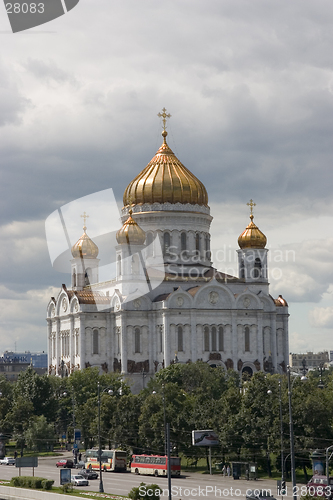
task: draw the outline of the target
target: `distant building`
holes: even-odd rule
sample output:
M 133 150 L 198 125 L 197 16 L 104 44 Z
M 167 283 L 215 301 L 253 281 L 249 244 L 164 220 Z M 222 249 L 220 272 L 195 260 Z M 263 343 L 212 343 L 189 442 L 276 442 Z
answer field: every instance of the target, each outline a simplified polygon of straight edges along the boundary
M 45 374 L 47 370 L 47 353 L 42 352 L 38 352 L 32 353 L 29 351 L 21 352 L 5 351 L 0 358 L 0 374 L 4 374 L 8 380 L 13 381 L 17 380 L 19 373 L 27 369 L 27 367 L 31 365 L 39 375 Z
M 325 351 L 317 353 L 310 352 L 304 353 L 289 353 L 289 365 L 293 368 L 298 371 L 302 370 L 304 365 L 308 369 L 318 368 L 321 365 L 325 365 L 329 363 L 329 355 L 328 351 Z
M 331 350 L 330 353 L 330 362 L 333 362 L 333 350 Z

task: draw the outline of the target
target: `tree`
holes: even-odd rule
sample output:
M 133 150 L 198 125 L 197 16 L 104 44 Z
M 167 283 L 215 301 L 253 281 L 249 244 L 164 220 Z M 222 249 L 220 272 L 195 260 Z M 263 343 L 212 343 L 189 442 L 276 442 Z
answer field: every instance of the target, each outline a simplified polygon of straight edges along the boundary
M 55 441 L 55 434 L 53 425 L 48 423 L 45 416 L 41 415 L 42 416 L 36 416 L 31 420 L 27 429 L 24 433 L 24 437 L 26 441 L 28 448 L 38 451 L 40 451 L 43 449 L 50 449 L 53 445 Z

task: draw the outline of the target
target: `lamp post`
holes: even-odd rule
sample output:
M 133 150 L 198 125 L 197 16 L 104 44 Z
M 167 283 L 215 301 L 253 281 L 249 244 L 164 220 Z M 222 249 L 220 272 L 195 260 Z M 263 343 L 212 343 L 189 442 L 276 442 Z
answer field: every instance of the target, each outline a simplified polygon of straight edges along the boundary
M 165 386 L 163 382 L 162 387 L 162 396 L 163 408 L 164 426 L 164 455 L 167 456 L 167 434 L 166 417 L 165 398 L 165 391 L 164 393 Z M 153 394 L 156 394 L 156 391 L 153 391 Z
M 326 449 L 326 466 L 327 484 L 327 491 L 331 493 L 330 484 L 329 467 L 329 450 L 332 449 L 333 449 L 333 445 L 327 448 Z
M 292 491 L 293 500 L 297 500 L 297 489 L 296 480 L 295 459 L 294 436 L 293 424 L 292 407 L 292 392 L 293 384 L 296 379 L 296 376 L 291 384 L 291 372 L 289 364 L 287 367 L 288 389 L 289 411 L 289 416 L 290 438 L 291 472 L 293 493 Z M 307 377 L 306 378 L 305 373 L 301 378 L 302 381 L 306 381 Z M 305 366 L 303 363 L 303 373 L 305 372 Z
M 99 492 L 103 493 L 104 491 L 102 476 L 102 471 L 101 442 L 100 421 L 100 406 L 101 392 L 102 394 L 107 391 L 109 395 L 113 395 L 113 390 L 109 388 L 106 388 L 101 391 L 100 387 L 100 383 L 99 380 L 97 384 L 98 388 L 98 445 L 99 467 L 99 472 L 100 476 L 99 487 Z
M 285 469 L 284 464 L 284 453 L 283 432 L 283 424 L 282 407 L 282 403 L 281 382 L 281 378 L 279 378 L 279 407 L 280 427 L 280 431 L 281 453 L 281 491 L 285 490 L 285 486 L 284 469 Z M 271 389 L 266 392 L 270 395 L 272 394 L 272 393 Z

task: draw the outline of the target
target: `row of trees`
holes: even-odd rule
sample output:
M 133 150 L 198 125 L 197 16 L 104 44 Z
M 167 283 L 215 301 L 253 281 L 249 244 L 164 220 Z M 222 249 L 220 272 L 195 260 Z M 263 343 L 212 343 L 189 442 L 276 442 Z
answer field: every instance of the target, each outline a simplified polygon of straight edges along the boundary
M 204 363 L 174 364 L 156 374 L 139 395 L 133 395 L 128 384 L 122 380 L 120 375 L 115 373 L 99 375 L 97 369 L 91 368 L 75 372 L 67 378 L 51 376 L 38 376 L 31 368 L 20 374 L 18 381 L 13 385 L 4 378 L 0 378 L 0 424 L 2 433 L 13 438 L 22 449 L 25 444 L 38 450 L 66 433 L 68 441 L 73 439 L 74 415 L 76 427 L 81 429 L 85 449 L 97 445 L 98 429 L 98 410 L 97 385 L 108 391 L 101 392 L 101 435 L 104 446 L 118 446 L 133 452 L 164 453 L 164 411 L 166 420 L 171 426 L 171 440 L 175 452 L 180 453 L 192 460 L 204 453 L 203 449 L 193 447 L 191 443 L 191 431 L 195 429 L 214 429 L 219 435 L 221 446 L 213 448 L 213 453 L 225 462 L 234 459 L 242 459 L 258 462 L 270 473 L 272 457 L 278 468 L 280 452 L 279 376 L 258 372 L 249 380 L 241 381 L 236 372 L 213 368 Z M 296 453 L 303 468 L 308 463 L 309 451 L 316 448 L 325 448 L 333 444 L 333 370 L 323 372 L 324 388 L 318 388 L 319 373 L 310 372 L 305 383 L 298 378 L 294 381 L 292 399 Z M 284 375 L 281 379 L 284 446 L 286 456 L 289 452 L 289 417 L 287 380 Z

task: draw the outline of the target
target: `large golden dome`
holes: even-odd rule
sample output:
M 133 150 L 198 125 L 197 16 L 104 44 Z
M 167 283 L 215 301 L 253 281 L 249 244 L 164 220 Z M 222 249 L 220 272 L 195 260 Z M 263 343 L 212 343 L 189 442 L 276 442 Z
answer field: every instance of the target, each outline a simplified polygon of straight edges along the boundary
M 238 241 L 239 247 L 242 249 L 252 248 L 255 249 L 260 249 L 265 248 L 267 241 L 266 237 L 253 222 L 254 215 L 251 213 L 250 217 L 251 221 L 243 233 L 239 236 Z
M 126 220 L 121 229 L 117 232 L 116 237 L 118 244 L 122 244 L 143 245 L 145 241 L 146 237 L 145 233 L 135 221 L 132 217 L 132 210 L 130 210 L 128 219 Z
M 159 149 L 156 154 L 146 167 L 127 187 L 124 193 L 123 200 L 124 206 L 148 203 L 167 203 L 197 204 L 203 206 L 208 206 L 208 196 L 205 187 L 178 159 L 168 145 L 166 141 L 167 132 L 164 130 L 162 134 L 164 139 L 162 145 Z
M 99 250 L 96 244 L 89 237 L 86 232 L 86 227 L 84 224 L 83 228 L 84 232 L 78 241 L 73 246 L 71 250 L 72 254 L 74 258 L 97 258 Z

